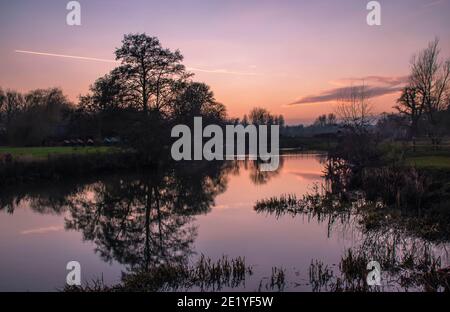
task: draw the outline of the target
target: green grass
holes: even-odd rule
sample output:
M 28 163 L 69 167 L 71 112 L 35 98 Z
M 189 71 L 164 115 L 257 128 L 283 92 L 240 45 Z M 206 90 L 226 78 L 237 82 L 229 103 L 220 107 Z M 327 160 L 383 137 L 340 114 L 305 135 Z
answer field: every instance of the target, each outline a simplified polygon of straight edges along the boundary
M 428 142 L 430 141 L 422 140 L 417 142 L 415 150 L 413 150 L 411 142 L 398 142 L 394 143 L 398 148 L 402 148 L 406 151 L 405 155 L 407 164 L 410 165 L 415 166 L 420 169 L 450 169 L 450 142 L 446 141 L 439 145 L 437 149 Z
M 407 159 L 408 164 L 413 165 L 419 168 L 425 168 L 446 169 L 450 169 L 450 157 L 446 156 L 422 156 L 420 157 L 411 157 Z
M 23 157 L 25 156 L 37 158 L 46 158 L 50 155 L 61 155 L 76 154 L 83 155 L 81 154 L 103 153 L 107 153 L 112 151 L 116 148 L 105 146 L 93 147 L 0 147 L 0 154 L 5 153 L 9 153 L 13 155 L 13 157 Z

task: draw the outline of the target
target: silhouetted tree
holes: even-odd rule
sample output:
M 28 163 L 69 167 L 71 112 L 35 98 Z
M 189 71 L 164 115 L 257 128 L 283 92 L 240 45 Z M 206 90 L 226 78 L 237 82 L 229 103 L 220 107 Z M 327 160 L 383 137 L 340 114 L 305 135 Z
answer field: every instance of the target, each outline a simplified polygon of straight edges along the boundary
M 369 130 L 374 118 L 372 114 L 372 106 L 370 102 L 370 97 L 368 90 L 364 84 L 357 86 L 351 86 L 345 89 L 338 101 L 336 112 L 345 131 L 339 136 L 338 143 L 330 153 L 330 160 L 338 162 L 342 159 L 346 160 L 350 164 L 354 172 L 359 172 L 368 166 L 376 165 L 380 160 L 380 155 L 378 147 L 379 139 L 376 134 Z
M 327 120 L 327 124 L 331 126 L 332 126 L 336 125 L 338 120 L 337 119 L 336 115 L 332 113 L 330 113 L 329 115 L 328 113 Z
M 39 89 L 31 91 L 25 95 L 25 99 L 24 104 L 20 104 L 21 108 L 17 108 L 18 104 L 13 104 L 16 110 L 20 109 L 20 113 L 16 112 L 13 116 L 11 121 L 7 126 L 8 136 L 12 143 L 18 145 L 38 145 L 43 143 L 45 139 L 57 136 L 58 127 L 63 121 L 69 117 L 72 105 L 63 93 L 61 89 L 55 88 Z M 15 102 L 20 102 L 22 96 L 16 93 L 10 93 Z
M 324 113 L 324 115 L 320 115 L 319 118 L 318 116 L 314 122 L 314 125 L 321 127 L 325 127 L 327 124 L 327 117 Z
M 419 102 L 423 106 L 423 110 L 427 115 L 429 123 L 429 135 L 434 146 L 438 145 L 440 141 L 439 119 L 438 119 L 439 113 L 447 108 L 450 94 L 450 59 L 445 60 L 439 59 L 439 40 L 437 39 L 429 43 L 428 47 L 412 57 L 411 66 L 410 87 L 412 87 Z
M 418 129 L 419 121 L 423 115 L 424 109 L 424 98 L 419 96 L 418 91 L 415 87 L 406 86 L 408 87 L 403 88 L 402 93 L 400 97 L 397 101 L 397 104 L 394 108 L 401 114 L 407 117 L 410 121 L 409 126 L 409 135 L 413 142 L 414 150 L 416 145 L 416 138 L 418 134 Z
M 186 84 L 181 90 L 173 105 L 173 118 L 177 120 L 183 120 L 192 121 L 194 116 L 202 116 L 210 122 L 223 122 L 226 117 L 226 109 L 224 105 L 216 101 L 213 93 L 210 89 L 209 86 L 203 83 L 191 82 Z
M 250 123 L 248 124 L 261 125 L 277 125 L 284 126 L 285 123 L 284 118 L 282 115 L 277 116 L 272 114 L 266 109 L 258 107 L 256 107 L 251 110 L 248 116 L 248 118 L 245 114 L 242 122 L 244 125 Z
M 249 123 L 248 117 L 245 113 L 244 115 L 241 122 L 243 126 L 247 126 Z
M 365 85 L 364 84 L 359 86 L 352 86 L 345 89 L 338 100 L 338 104 L 336 112 L 342 123 L 347 128 L 358 133 L 365 132 L 373 120 L 372 110 L 372 106 L 370 102 L 370 96 Z
M 176 82 L 185 79 L 190 76 L 185 70 L 185 66 L 181 63 L 183 57 L 179 51 L 171 51 L 162 47 L 159 41 L 156 37 L 151 37 L 145 34 L 127 34 L 122 41 L 122 46 L 115 51 L 116 59 L 121 61 L 121 65 L 117 70 L 121 74 L 124 79 L 124 86 L 145 113 L 151 109 L 161 112 L 170 104 L 174 97 L 173 90 L 177 87 Z
M 271 119 L 271 115 L 270 114 L 266 109 L 258 107 L 251 110 L 249 115 L 250 123 L 256 125 L 267 125 Z
M 117 70 L 113 70 L 112 72 L 96 80 L 93 85 L 90 86 L 90 93 L 84 96 L 81 96 L 79 106 L 87 112 L 94 113 L 102 113 L 116 111 L 121 108 L 132 106 L 133 104 L 127 96 L 123 81 Z
M 3 99 L 2 104 L 0 108 L 0 113 L 7 127 L 9 126 L 14 116 L 15 116 L 22 111 L 25 105 L 25 101 L 23 95 L 17 91 L 11 90 L 7 90 L 3 95 Z
M 79 105 L 80 113 L 88 114 L 88 116 L 80 114 L 78 120 L 79 124 L 88 119 L 95 123 L 98 130 L 95 136 L 101 138 L 108 136 L 118 136 L 122 131 L 130 122 L 131 112 L 137 112 L 139 108 L 139 104 L 135 100 L 131 93 L 126 88 L 126 84 L 123 76 L 118 69 L 114 69 L 108 74 L 96 80 L 90 87 L 90 92 L 86 95 L 80 97 Z
M 6 96 L 2 88 L 0 86 L 0 124 L 3 120 L 3 110 L 6 100 Z
M 383 113 L 378 120 L 376 125 L 376 129 L 377 133 L 381 135 L 383 138 L 404 139 L 409 135 L 408 130 L 410 126 L 408 118 L 406 116 L 392 113 L 391 114 Z

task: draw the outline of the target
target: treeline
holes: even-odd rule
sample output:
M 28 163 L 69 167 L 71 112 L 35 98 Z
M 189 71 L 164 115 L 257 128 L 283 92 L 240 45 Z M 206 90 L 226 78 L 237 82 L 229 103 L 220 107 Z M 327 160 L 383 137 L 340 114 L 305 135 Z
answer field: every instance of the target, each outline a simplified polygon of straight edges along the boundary
M 49 89 L 40 89 L 31 91 L 25 94 L 12 90 L 8 90 L 4 91 L 0 88 L 0 145 L 5 145 L 10 143 L 20 145 L 28 145 L 45 144 L 45 141 L 56 137 L 60 134 L 63 125 L 71 123 L 71 114 L 74 110 L 73 104 L 69 102 L 60 89 L 54 88 Z
M 333 113 L 325 114 L 318 116 L 312 124 L 306 126 L 302 124 L 290 126 L 285 126 L 281 132 L 283 136 L 290 137 L 303 137 L 322 136 L 328 134 L 334 134 L 338 132 L 340 128 L 338 117 Z
M 92 84 L 89 93 L 80 97 L 78 105 L 69 102 L 60 89 L 35 90 L 24 95 L 12 90 L 0 91 L 1 144 L 29 146 L 36 145 L 56 144 L 64 138 L 89 138 L 99 140 L 106 137 L 117 137 L 131 145 L 138 147 L 145 147 L 152 143 L 148 138 L 161 138 L 171 123 L 187 121 L 192 116 L 203 116 L 206 122 L 220 122 L 226 119 L 226 107 L 215 100 L 213 93 L 206 84 L 192 81 L 190 74 L 182 63 L 183 57 L 179 51 L 172 51 L 162 47 L 158 39 L 144 34 L 125 35 L 122 46 L 115 51 L 116 58 L 121 64 L 109 73 Z
M 399 97 L 393 107 L 396 113 L 385 113 L 378 117 L 374 115 L 370 100 L 372 96 L 369 87 L 364 85 L 352 86 L 343 89 L 343 93 L 336 100 L 336 114 L 324 115 L 319 116 L 312 125 L 308 126 L 301 125 L 286 127 L 283 133 L 288 136 L 314 136 L 341 132 L 348 135 L 367 136 L 369 131 L 383 139 L 407 140 L 412 142 L 415 149 L 417 139 L 427 139 L 435 149 L 441 145 L 445 136 L 450 136 L 450 58 L 445 59 L 440 56 L 439 40 L 435 39 L 424 49 L 415 54 L 411 59 L 410 72 L 406 85 L 402 89 Z
M 25 94 L 10 90 L 0 90 L 0 145 L 32 146 L 49 145 L 60 145 L 64 139 L 80 139 L 101 142 L 105 138 L 114 138 L 126 146 L 132 147 L 144 153 L 151 153 L 156 150 L 160 150 L 169 143 L 171 127 L 176 124 L 192 124 L 194 115 L 203 117 L 203 124 L 275 124 L 285 125 L 283 116 L 276 116 L 261 108 L 256 108 L 241 119 L 228 118 L 225 106 L 217 101 L 208 85 L 191 80 L 193 75 L 182 65 L 183 57 L 178 50 L 173 51 L 162 47 L 158 39 L 144 34 L 130 34 L 124 36 L 121 47 L 115 50 L 116 60 L 121 63 L 110 72 L 97 80 L 91 85 L 88 94 L 79 97 L 79 104 L 71 103 L 63 93 L 61 89 L 55 88 L 31 91 Z

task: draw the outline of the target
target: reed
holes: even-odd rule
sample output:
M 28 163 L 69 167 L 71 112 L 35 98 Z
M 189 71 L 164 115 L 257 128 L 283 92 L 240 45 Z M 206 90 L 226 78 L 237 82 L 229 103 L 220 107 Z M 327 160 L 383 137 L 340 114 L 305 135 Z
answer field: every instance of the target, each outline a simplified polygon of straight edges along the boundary
M 246 277 L 253 274 L 253 270 L 251 266 L 246 265 L 244 257 L 230 258 L 224 256 L 216 261 L 201 255 L 199 259 L 193 265 L 189 265 L 181 263 L 168 263 L 145 269 L 141 269 L 134 272 L 123 275 L 121 283 L 110 286 L 106 285 L 101 278 L 81 286 L 65 286 L 63 291 L 70 292 L 120 292 L 125 291 L 144 292 L 171 291 L 195 289 L 203 291 L 209 290 L 216 291 L 225 287 L 229 287 L 233 288 L 241 286 L 245 281 Z

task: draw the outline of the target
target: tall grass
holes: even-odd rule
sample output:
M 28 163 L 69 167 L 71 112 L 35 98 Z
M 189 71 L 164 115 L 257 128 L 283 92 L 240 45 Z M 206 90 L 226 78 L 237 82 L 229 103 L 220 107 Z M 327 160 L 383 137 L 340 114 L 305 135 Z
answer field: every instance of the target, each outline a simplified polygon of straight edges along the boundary
M 174 291 L 194 289 L 204 291 L 209 290 L 216 291 L 225 287 L 229 287 L 233 288 L 241 286 L 245 281 L 246 276 L 252 275 L 253 271 L 252 267 L 246 265 L 244 257 L 230 258 L 223 256 L 215 262 L 201 254 L 199 259 L 192 265 L 180 263 L 167 263 L 145 269 L 143 268 L 134 272 L 123 275 L 121 283 L 111 286 L 105 285 L 102 279 L 95 280 L 82 286 L 65 286 L 63 290 L 67 292 L 120 292 L 125 291 L 141 292 Z

